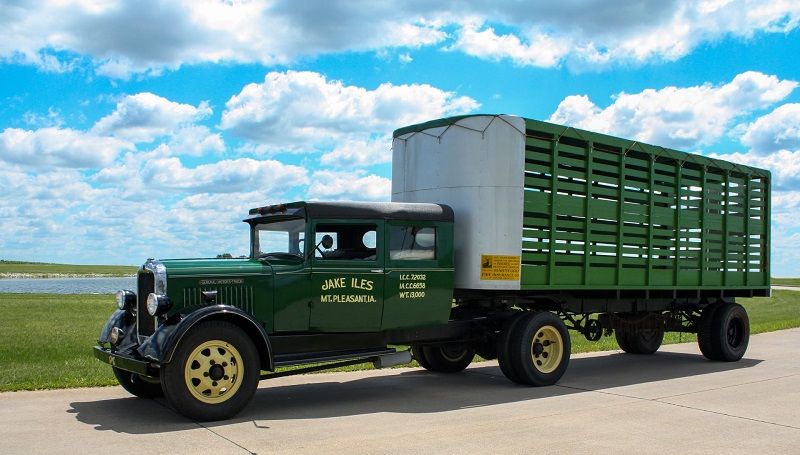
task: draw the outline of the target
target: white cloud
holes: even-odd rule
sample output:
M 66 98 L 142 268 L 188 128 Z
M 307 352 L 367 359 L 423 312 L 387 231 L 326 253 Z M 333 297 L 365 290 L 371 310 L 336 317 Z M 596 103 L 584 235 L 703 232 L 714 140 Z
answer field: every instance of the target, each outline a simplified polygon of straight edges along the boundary
M 68 71 L 89 59 L 98 74 L 125 79 L 133 73 L 154 74 L 189 64 L 229 62 L 239 63 L 288 64 L 302 57 L 333 53 L 408 49 L 438 45 L 489 60 L 509 59 L 521 65 L 553 66 L 565 63 L 591 69 L 612 62 L 641 62 L 672 60 L 685 56 L 700 45 L 731 37 L 747 39 L 761 33 L 785 33 L 795 29 L 800 21 L 800 6 L 795 0 L 743 0 L 721 1 L 667 0 L 656 2 L 633 2 L 621 0 L 594 0 L 532 1 L 496 0 L 489 9 L 484 2 L 473 0 L 457 4 L 391 0 L 376 2 L 326 1 L 290 1 L 148 0 L 133 2 L 66 0 L 48 0 L 35 3 L 13 2 L 0 12 L 0 59 L 33 64 L 46 71 Z
M 307 194 L 310 199 L 337 200 L 367 200 L 372 201 L 376 200 L 389 201 L 391 192 L 391 180 L 372 174 L 368 174 L 363 169 L 350 172 L 324 171 L 314 171 Z
M 212 110 L 205 101 L 196 106 L 178 103 L 148 92 L 144 92 L 133 95 L 126 96 L 116 104 L 116 108 L 112 113 L 100 119 L 94 126 L 92 131 L 98 134 L 111 135 L 135 142 L 150 142 L 158 137 L 174 133 L 178 128 L 187 125 L 211 115 Z
M 99 74 L 125 79 L 132 73 L 148 73 L 177 68 L 184 64 L 231 62 L 247 63 L 256 62 L 268 65 L 287 63 L 301 56 L 353 50 L 374 50 L 387 47 L 412 47 L 435 44 L 445 38 L 444 32 L 421 21 L 397 14 L 398 6 L 390 3 L 330 2 L 321 5 L 316 2 L 226 2 L 214 0 L 154 0 L 131 2 L 64 0 L 50 0 L 40 4 L 19 3 L 5 6 L 0 14 L 0 57 L 25 61 L 43 68 L 61 69 L 66 63 L 52 59 L 51 50 L 90 56 Z
M 474 100 L 424 84 L 396 85 L 385 83 L 372 90 L 328 80 L 318 72 L 269 72 L 261 84 L 249 84 L 227 102 L 222 116 L 221 127 L 247 139 L 276 148 L 308 149 L 328 145 L 351 134 L 366 135 L 374 133 L 386 133 L 399 126 L 443 116 L 464 113 L 475 109 L 480 105 Z
M 757 72 L 749 71 L 738 75 L 730 82 L 720 85 L 705 84 L 691 87 L 667 87 L 660 89 L 648 89 L 636 94 L 621 93 L 615 96 L 612 104 L 605 108 L 598 107 L 584 95 L 575 95 L 566 97 L 551 116 L 549 121 L 630 138 L 659 145 L 683 149 L 690 149 L 706 144 L 712 143 L 721 137 L 734 119 L 767 107 L 787 97 L 798 85 L 796 81 L 780 80 L 776 77 Z
M 511 34 L 497 35 L 493 28 L 489 27 L 479 30 L 479 24 L 468 23 L 463 25 L 459 33 L 458 39 L 451 49 L 459 49 L 469 55 L 490 60 L 510 59 L 517 64 L 525 66 L 548 67 L 556 66 L 570 51 L 570 43 L 564 40 L 560 40 L 543 33 L 535 33 L 525 44 L 517 35 Z
M 267 192 L 275 190 L 282 191 L 297 185 L 305 184 L 308 180 L 305 168 L 292 165 L 287 165 L 275 160 L 257 160 L 246 158 L 219 161 L 214 163 L 200 165 L 194 168 L 187 168 L 177 157 L 166 157 L 148 161 L 142 168 L 142 178 L 147 185 L 155 188 L 198 193 L 231 193 L 257 190 Z
M 67 128 L 48 127 L 35 130 L 27 130 L 15 128 L 7 128 L 0 135 L 0 160 L 33 168 L 59 167 L 72 168 L 96 168 L 110 165 L 120 152 L 133 149 L 132 144 L 116 138 L 104 137 Z
M 334 166 L 339 168 L 357 166 L 357 167 L 370 166 L 379 164 L 390 163 L 392 158 L 391 149 L 391 136 L 387 135 L 373 139 L 347 139 L 341 142 L 331 151 L 323 154 L 320 159 L 321 164 Z
M 766 2 L 756 0 L 708 1 L 687 0 L 637 3 L 624 1 L 569 1 L 528 3 L 502 2 L 495 6 L 493 14 L 476 13 L 467 20 L 462 20 L 455 42 L 449 47 L 474 56 L 491 60 L 508 59 L 520 65 L 551 67 L 565 62 L 571 66 L 586 70 L 598 70 L 610 63 L 625 62 L 639 64 L 652 61 L 672 61 L 685 56 L 703 43 L 712 43 L 730 36 L 748 39 L 758 33 L 784 33 L 796 28 L 800 19 L 800 4 L 791 0 L 781 0 Z M 504 34 L 497 34 L 488 23 L 498 23 L 515 30 Z
M 225 143 L 219 133 L 212 133 L 207 127 L 200 125 L 181 127 L 172 133 L 168 144 L 171 150 L 175 150 L 177 154 L 183 155 L 200 156 L 208 152 L 223 152 L 225 149 Z
M 789 103 L 780 106 L 770 113 L 759 118 L 751 124 L 745 126 L 745 131 L 741 139 L 744 144 L 749 146 L 754 153 L 766 154 L 782 150 L 800 150 L 800 103 Z

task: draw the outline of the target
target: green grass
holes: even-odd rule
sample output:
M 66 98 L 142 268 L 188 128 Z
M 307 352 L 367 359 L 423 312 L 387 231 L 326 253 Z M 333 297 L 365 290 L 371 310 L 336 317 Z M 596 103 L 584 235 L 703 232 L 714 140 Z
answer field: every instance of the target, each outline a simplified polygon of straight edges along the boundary
M 771 280 L 771 285 L 790 286 L 800 286 L 800 278 L 777 278 L 773 277 Z
M 42 275 L 53 274 L 63 274 L 86 275 L 100 274 L 116 276 L 127 276 L 134 275 L 138 268 L 133 266 L 97 265 L 78 265 L 28 262 L 0 260 L 0 274 L 7 273 L 16 273 Z
M 0 294 L 0 391 L 27 390 L 112 385 L 116 384 L 109 366 L 94 359 L 91 350 L 105 321 L 115 308 L 113 295 Z M 770 298 L 740 299 L 750 315 L 752 334 L 796 327 L 800 327 L 800 292 L 776 290 Z M 597 342 L 589 342 L 580 335 L 572 332 L 572 353 L 618 349 L 614 337 L 605 337 Z M 664 343 L 688 342 L 696 340 L 695 335 L 668 333 Z M 368 369 L 372 366 L 358 365 L 337 370 L 342 371 Z

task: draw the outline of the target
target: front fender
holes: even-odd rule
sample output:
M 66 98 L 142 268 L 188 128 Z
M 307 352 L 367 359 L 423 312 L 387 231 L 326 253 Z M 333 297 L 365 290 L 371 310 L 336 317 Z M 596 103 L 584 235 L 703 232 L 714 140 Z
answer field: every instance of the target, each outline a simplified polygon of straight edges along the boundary
M 255 342 L 261 358 L 262 369 L 272 371 L 274 368 L 271 345 L 267 334 L 262 325 L 248 313 L 236 307 L 221 304 L 202 307 L 187 314 L 176 315 L 163 324 L 144 342 L 138 348 L 139 353 L 146 358 L 162 364 L 170 362 L 175 350 L 183 337 L 191 328 L 202 321 L 211 320 L 222 320 L 232 322 L 244 330 Z
M 98 341 L 101 343 L 110 343 L 110 334 L 113 328 L 117 327 L 123 330 L 126 339 L 136 331 L 133 329 L 135 322 L 133 316 L 128 311 L 122 310 L 116 310 L 108 319 L 102 329 Z

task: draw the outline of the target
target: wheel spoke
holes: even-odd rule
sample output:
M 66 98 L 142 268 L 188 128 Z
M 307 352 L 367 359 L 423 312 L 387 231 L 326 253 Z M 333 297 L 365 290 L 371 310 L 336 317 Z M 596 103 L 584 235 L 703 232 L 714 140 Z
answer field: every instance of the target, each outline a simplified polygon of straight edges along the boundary
M 240 384 L 238 379 L 242 362 L 239 352 L 232 346 L 222 340 L 210 340 L 200 345 L 192 352 L 187 360 L 185 371 L 186 385 L 193 396 L 202 402 L 212 404 L 224 401 L 234 395 Z

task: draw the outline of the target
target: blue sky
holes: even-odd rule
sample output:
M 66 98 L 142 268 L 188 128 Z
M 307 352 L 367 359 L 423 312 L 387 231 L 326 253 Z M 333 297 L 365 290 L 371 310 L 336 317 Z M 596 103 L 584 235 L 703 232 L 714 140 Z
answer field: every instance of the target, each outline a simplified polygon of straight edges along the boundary
M 797 1 L 681 0 L 636 3 L 618 0 L 497 1 L 487 10 L 485 2 L 233 1 L 4 1 L 0 11 L 0 258 L 59 262 L 139 264 L 147 257 L 195 257 L 248 251 L 244 215 L 251 206 L 302 199 L 389 200 L 391 131 L 407 124 L 463 113 L 505 113 L 553 121 L 771 169 L 773 173 L 773 276 L 800 276 L 800 58 L 800 5 Z

